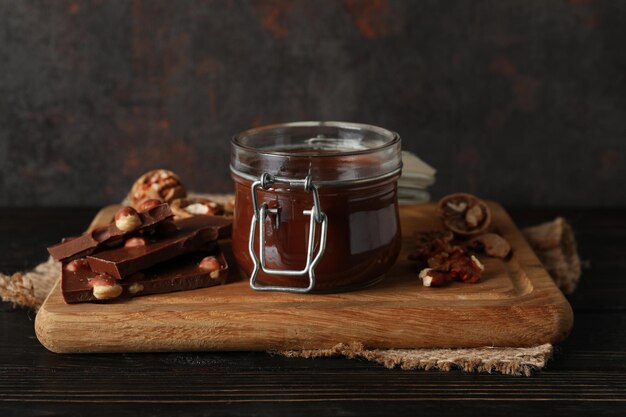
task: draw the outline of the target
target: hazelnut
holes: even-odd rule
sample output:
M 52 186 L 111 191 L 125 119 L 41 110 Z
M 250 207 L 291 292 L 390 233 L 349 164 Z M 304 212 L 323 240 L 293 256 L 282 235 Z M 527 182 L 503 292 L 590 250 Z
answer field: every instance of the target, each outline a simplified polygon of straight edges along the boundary
M 163 202 L 159 200 L 155 199 L 149 199 L 144 201 L 139 205 L 138 210 L 141 212 L 145 212 L 150 210 L 162 204 L 163 204 Z
M 140 218 L 137 212 L 131 207 L 121 207 L 115 215 L 115 224 L 118 229 L 123 232 L 130 232 L 135 230 L 140 227 L 142 223 Z
M 210 208 L 208 204 L 197 203 L 193 203 L 182 209 L 189 213 L 194 214 L 209 214 L 209 210 Z
M 204 214 L 204 215 L 208 214 L 209 210 L 210 207 L 206 204 L 196 203 L 194 203 L 182 208 L 186 211 L 192 214 Z
M 98 300 L 108 300 L 113 299 L 118 297 L 122 294 L 123 288 L 115 279 L 108 275 L 104 274 L 100 274 L 88 280 L 91 286 L 94 297 Z
M 220 204 L 205 198 L 181 198 L 179 199 L 175 199 L 171 204 L 171 210 L 177 218 L 188 218 L 197 215 L 224 215 L 224 207 Z
M 224 211 L 226 215 L 231 215 L 234 213 L 235 205 L 235 199 L 230 199 L 224 203 Z
M 132 207 L 139 208 L 144 201 L 151 199 L 155 199 L 164 202 L 169 203 L 175 199 L 185 197 L 187 193 L 185 188 L 176 174 L 171 171 L 163 169 L 148 171 L 135 181 L 132 187 L 129 196 Z
M 128 239 L 124 242 L 124 247 L 134 247 L 145 246 L 147 243 L 146 239 L 142 237 L 132 237 Z
M 86 269 L 88 268 L 88 264 L 86 259 L 82 258 L 78 259 L 76 259 L 71 261 L 64 266 L 66 270 L 71 272 L 75 272 L 81 269 Z
M 487 233 L 471 239 L 468 245 L 472 249 L 484 251 L 489 256 L 505 259 L 510 254 L 511 248 L 508 242 L 500 236 L 494 233 Z
M 200 268 L 210 273 L 210 278 L 218 278 L 220 274 L 221 266 L 218 260 L 213 256 L 208 256 L 203 258 L 199 264 L 199 268 Z
M 144 286 L 140 283 L 136 283 L 138 282 L 131 284 L 130 287 L 128 289 L 131 294 L 136 294 L 144 290 Z

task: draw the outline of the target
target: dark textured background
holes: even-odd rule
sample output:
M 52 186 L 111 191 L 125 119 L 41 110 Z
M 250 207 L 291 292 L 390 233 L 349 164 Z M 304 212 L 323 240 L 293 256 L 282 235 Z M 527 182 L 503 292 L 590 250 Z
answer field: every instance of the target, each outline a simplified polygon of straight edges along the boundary
M 151 167 L 168 167 L 179 173 L 190 187 L 201 191 L 226 192 L 231 188 L 228 171 L 229 137 L 239 130 L 272 122 L 317 119 L 360 121 L 398 130 L 406 147 L 439 169 L 434 196 L 463 189 L 513 205 L 626 205 L 626 1 L 571 1 L 254 1 L 0 1 L 0 205 L 98 205 L 120 200 L 135 177 Z

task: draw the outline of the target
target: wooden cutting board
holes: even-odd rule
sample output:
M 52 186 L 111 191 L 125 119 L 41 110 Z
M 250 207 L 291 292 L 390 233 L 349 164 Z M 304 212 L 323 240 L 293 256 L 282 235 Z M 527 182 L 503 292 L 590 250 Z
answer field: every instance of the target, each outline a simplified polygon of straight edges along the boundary
M 315 295 L 259 292 L 250 289 L 247 280 L 238 272 L 227 241 L 223 246 L 231 267 L 231 284 L 192 291 L 140 297 L 110 304 L 64 304 L 58 282 L 38 313 L 35 323 L 37 337 L 44 346 L 55 352 L 117 352 L 308 349 L 329 348 L 340 342 L 361 342 L 368 348 L 400 348 L 500 346 L 521 347 L 560 342 L 566 338 L 573 324 L 573 314 L 569 304 L 550 278 L 516 226 L 501 206 L 491 203 L 494 223 L 498 232 L 509 241 L 514 251 L 512 258 L 507 261 L 480 256 L 486 268 L 482 282 L 475 284 L 455 283 L 448 287 L 438 288 L 423 287 L 418 279 L 416 265 L 406 259 L 412 248 L 414 232 L 439 228 L 435 204 L 400 206 L 403 248 L 397 263 L 382 282 L 369 288 L 349 293 Z M 103 209 L 96 217 L 91 228 L 109 222 L 118 206 L 110 206 Z

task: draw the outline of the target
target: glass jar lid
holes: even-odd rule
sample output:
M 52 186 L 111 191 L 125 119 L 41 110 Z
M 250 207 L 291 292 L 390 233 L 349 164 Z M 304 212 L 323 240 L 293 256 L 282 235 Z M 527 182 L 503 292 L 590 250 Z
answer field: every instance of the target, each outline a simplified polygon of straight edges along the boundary
M 248 130 L 234 136 L 231 142 L 231 170 L 235 175 L 255 181 L 264 173 L 277 177 L 303 179 L 308 176 L 319 186 L 340 185 L 345 182 L 368 181 L 399 174 L 402 165 L 401 158 L 401 140 L 397 133 L 375 126 L 355 123 L 311 121 L 270 125 Z

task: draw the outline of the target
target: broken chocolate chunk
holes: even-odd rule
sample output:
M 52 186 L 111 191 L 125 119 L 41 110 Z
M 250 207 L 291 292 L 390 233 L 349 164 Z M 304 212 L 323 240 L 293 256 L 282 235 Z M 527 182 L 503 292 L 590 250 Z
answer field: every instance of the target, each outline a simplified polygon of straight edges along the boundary
M 129 234 L 121 230 L 113 222 L 111 224 L 89 231 L 78 237 L 65 239 L 60 243 L 49 247 L 48 252 L 55 260 L 62 261 L 68 261 L 74 259 L 81 258 L 91 254 L 103 246 L 109 246 L 123 243 L 123 238 Z M 168 204 L 161 204 L 138 214 L 142 225 L 132 232 L 142 231 L 151 229 L 157 225 L 170 219 L 173 215 Z
M 195 216 L 190 218 L 178 220 L 174 222 L 178 230 L 170 236 L 152 241 L 148 241 L 145 245 L 135 246 L 128 246 L 111 249 L 88 256 L 87 260 L 92 271 L 96 272 L 105 273 L 115 278 L 120 279 L 154 265 L 183 255 L 201 250 L 210 242 L 230 236 L 232 221 L 222 216 Z
M 218 246 L 212 245 L 211 249 L 182 256 L 170 261 L 136 273 L 122 280 L 116 280 L 112 278 L 108 281 L 100 274 L 85 268 L 73 269 L 64 264 L 62 270 L 61 288 L 65 302 L 69 304 L 74 303 L 102 301 L 108 301 L 151 294 L 167 293 L 208 287 L 225 283 L 227 278 L 228 266 Z M 203 259 L 208 256 L 214 257 L 219 265 L 219 271 L 210 271 L 200 266 Z

